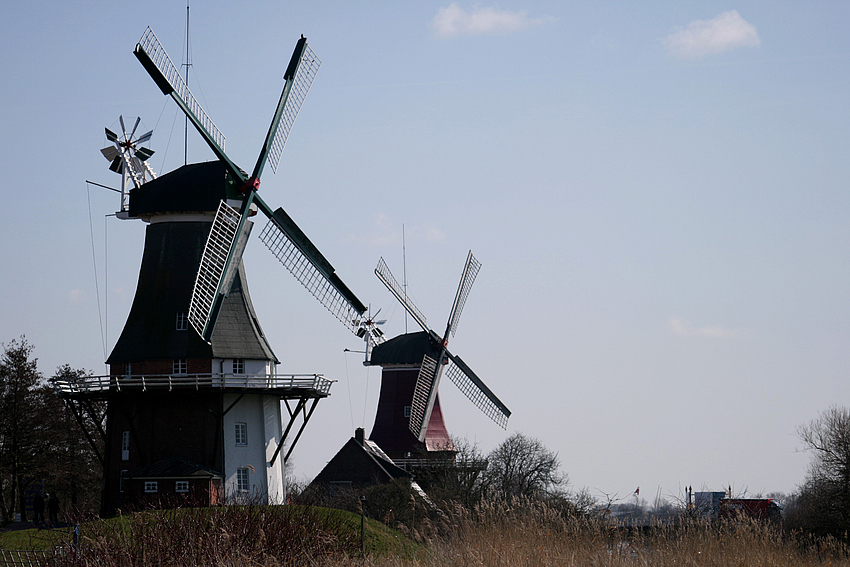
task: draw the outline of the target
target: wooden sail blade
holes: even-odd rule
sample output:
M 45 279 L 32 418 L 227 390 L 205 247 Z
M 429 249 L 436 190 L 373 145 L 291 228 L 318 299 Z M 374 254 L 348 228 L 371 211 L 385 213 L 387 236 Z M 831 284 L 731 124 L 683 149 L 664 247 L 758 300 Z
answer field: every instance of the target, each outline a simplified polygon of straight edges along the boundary
M 247 182 L 247 176 L 228 157 L 225 153 L 225 137 L 204 110 L 189 89 L 185 81 L 152 30 L 148 26 L 134 51 L 135 55 L 163 93 L 171 96 L 177 103 L 218 158 L 224 162 L 234 177 L 243 183 Z
M 278 208 L 270 218 L 260 235 L 260 239 L 289 272 L 323 305 L 352 332 L 357 334 L 362 316 L 366 309 L 365 305 L 356 297 L 336 274 L 332 266 L 282 208 Z M 265 212 L 265 207 L 259 207 Z
M 464 395 L 486 415 L 504 429 L 510 416 L 511 412 L 469 367 L 460 358 L 447 352 L 449 363 L 446 372 L 448 377 L 461 391 Z
M 404 289 L 393 276 L 383 258 L 380 258 L 379 262 L 374 272 L 378 277 L 408 312 L 426 332 L 431 332 L 427 325 L 427 321 L 424 315 L 408 297 Z
M 430 420 L 436 398 L 440 375 L 437 361 L 425 354 L 423 358 L 415 387 L 410 410 L 409 429 L 420 442 L 424 442 L 428 424 Z
M 240 212 L 221 201 L 206 242 L 191 296 L 188 318 L 193 328 L 207 341 L 211 340 L 221 303 L 228 292 L 253 223 L 244 218 Z
M 298 42 L 292 56 L 284 78 L 285 82 L 274 116 L 251 177 L 259 179 L 266 162 L 276 172 L 290 131 L 316 75 L 321 62 L 307 44 L 306 40 L 303 36 Z
M 470 249 L 465 265 L 450 315 L 447 327 L 447 332 L 444 338 L 447 339 L 449 331 L 453 337 L 456 332 L 459 319 L 469 293 L 482 264 L 475 258 Z

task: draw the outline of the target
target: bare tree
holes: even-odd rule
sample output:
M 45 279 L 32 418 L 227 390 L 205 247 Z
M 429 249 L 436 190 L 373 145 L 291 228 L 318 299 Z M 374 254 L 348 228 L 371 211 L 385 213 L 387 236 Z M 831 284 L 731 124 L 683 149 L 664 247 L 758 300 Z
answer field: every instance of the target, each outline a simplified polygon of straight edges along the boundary
M 850 410 L 843 407 L 833 406 L 819 415 L 816 419 L 798 428 L 798 433 L 807 450 L 813 454 L 806 479 L 795 502 L 799 521 L 803 528 L 816 533 L 840 536 L 845 535 L 850 531 Z
M 560 463 L 557 453 L 546 448 L 538 439 L 525 436 L 519 432 L 512 435 L 488 455 L 488 466 L 484 476 L 486 484 L 492 494 L 503 498 L 520 497 L 536 498 L 545 496 L 552 493 L 567 482 L 567 476 L 559 471 Z

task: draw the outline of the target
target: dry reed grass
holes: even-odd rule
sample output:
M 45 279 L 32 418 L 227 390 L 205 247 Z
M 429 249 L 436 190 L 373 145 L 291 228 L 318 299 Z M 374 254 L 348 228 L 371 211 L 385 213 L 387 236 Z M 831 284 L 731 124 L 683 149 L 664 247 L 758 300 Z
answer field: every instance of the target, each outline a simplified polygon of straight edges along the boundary
M 390 557 L 344 558 L 335 560 L 332 565 L 405 567 L 414 565 L 432 567 L 524 567 L 578 567 L 631 567 L 635 566 L 682 567 L 757 567 L 850 566 L 850 549 L 834 540 L 805 541 L 785 535 L 776 526 L 745 520 L 715 524 L 699 520 L 688 520 L 673 526 L 656 525 L 646 529 L 630 529 L 626 526 L 615 526 L 593 519 L 565 516 L 542 503 L 525 502 L 514 505 L 494 504 L 480 506 L 471 512 L 460 509 L 453 511 L 439 535 L 428 543 L 429 555 L 420 562 Z

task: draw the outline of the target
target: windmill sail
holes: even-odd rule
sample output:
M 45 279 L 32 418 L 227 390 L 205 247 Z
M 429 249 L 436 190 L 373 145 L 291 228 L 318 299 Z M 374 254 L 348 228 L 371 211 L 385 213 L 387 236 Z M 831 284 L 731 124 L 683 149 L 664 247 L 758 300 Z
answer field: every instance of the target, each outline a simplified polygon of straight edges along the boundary
M 469 293 L 482 264 L 475 258 L 470 249 L 465 265 L 449 318 L 448 329 L 454 337 L 459 319 Z
M 297 44 L 284 77 L 286 82 L 256 167 L 252 176 L 258 178 L 262 171 L 265 159 L 276 173 L 290 131 L 304 101 L 321 64 L 319 59 L 306 42 L 306 38 L 302 37 Z
M 385 285 L 388 289 L 404 307 L 409 313 L 425 331 L 431 331 L 428 327 L 426 318 L 407 296 L 406 292 L 393 276 L 383 258 L 380 258 L 378 265 L 374 271 L 377 276 Z
M 238 211 L 221 200 L 205 245 L 191 298 L 188 318 L 192 326 L 205 340 L 209 340 L 213 330 L 210 324 L 219 295 L 225 295 L 226 291 L 220 292 L 231 252 L 237 239 L 237 233 L 241 216 Z
M 230 170 L 238 177 L 239 168 L 225 155 L 225 137 L 204 110 L 189 89 L 185 81 L 152 30 L 148 27 L 133 52 L 164 94 L 172 96 L 211 148 L 218 158 L 225 162 Z
M 283 209 L 279 207 L 270 218 L 259 237 L 271 252 L 296 279 L 339 320 L 354 333 L 358 332 L 361 316 L 367 309 L 348 288 L 336 274 L 334 269 Z
M 437 370 L 437 362 L 426 354 L 423 358 L 414 391 L 413 399 L 411 403 L 409 425 L 409 429 L 420 441 L 424 441 L 427 428 L 433 408 L 439 380 L 439 374 Z
M 448 377 L 468 399 L 486 415 L 504 429 L 510 416 L 511 412 L 466 364 L 457 356 L 447 353 L 449 362 L 446 372 Z

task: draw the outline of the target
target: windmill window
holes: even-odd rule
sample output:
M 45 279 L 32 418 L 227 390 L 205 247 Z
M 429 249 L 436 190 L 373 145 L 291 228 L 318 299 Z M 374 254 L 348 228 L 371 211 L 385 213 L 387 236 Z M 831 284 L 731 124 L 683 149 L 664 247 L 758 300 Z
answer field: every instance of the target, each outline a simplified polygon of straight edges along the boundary
M 173 362 L 173 374 L 182 375 L 187 374 L 187 359 L 175 359 Z
M 130 431 L 123 431 L 122 434 L 121 457 L 122 460 L 125 461 L 129 460 L 130 436 Z
M 410 418 L 411 412 L 411 406 L 404 406 L 403 410 L 405 419 L 406 418 Z
M 144 486 L 144 492 L 147 493 L 154 493 L 158 492 L 158 481 L 145 481 Z
M 124 469 L 120 471 L 119 482 L 119 492 L 123 493 L 124 491 L 124 476 L 127 474 L 128 470 Z
M 176 330 L 188 330 L 188 317 L 186 312 L 178 312 L 176 315 Z
M 242 492 L 248 492 L 249 488 L 249 483 L 248 468 L 237 468 L 237 491 Z
M 185 493 L 189 492 L 189 481 L 175 481 L 175 492 L 180 493 Z
M 235 444 L 238 446 L 247 446 L 248 441 L 247 434 L 247 423 L 241 422 L 237 422 L 235 425 Z
M 128 378 L 132 376 L 132 364 L 131 362 L 127 362 L 124 366 L 124 376 Z
M 233 359 L 233 374 L 236 375 L 244 374 L 245 370 L 244 359 Z

